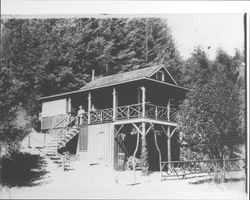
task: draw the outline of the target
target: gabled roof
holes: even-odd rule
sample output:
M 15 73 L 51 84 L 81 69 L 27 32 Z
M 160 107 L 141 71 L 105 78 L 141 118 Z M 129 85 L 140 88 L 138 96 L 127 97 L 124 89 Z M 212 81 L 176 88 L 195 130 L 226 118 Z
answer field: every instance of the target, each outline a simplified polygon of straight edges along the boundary
M 63 93 L 44 97 L 39 98 L 39 100 L 41 100 L 58 97 L 81 92 L 97 89 L 125 83 L 145 79 L 143 80 L 148 80 L 160 83 L 164 85 L 168 85 L 176 88 L 180 88 L 185 90 L 188 91 L 189 89 L 179 86 L 177 86 L 176 82 L 173 78 L 169 73 L 167 69 L 162 65 L 155 65 L 157 66 L 148 67 L 140 69 L 122 73 L 107 76 L 103 77 L 97 78 L 95 80 L 88 83 L 84 86 L 78 90 Z M 168 73 L 169 77 L 173 80 L 174 84 L 160 81 L 151 78 L 154 74 L 162 68 Z
M 158 66 L 149 67 L 135 70 L 117 74 L 107 76 L 103 77 L 97 78 L 95 80 L 88 83 L 79 90 L 87 90 L 100 87 L 100 86 L 102 87 L 111 85 L 115 85 L 120 83 L 127 82 L 134 80 L 140 79 L 145 77 L 149 77 L 155 72 L 164 66 L 156 65 Z

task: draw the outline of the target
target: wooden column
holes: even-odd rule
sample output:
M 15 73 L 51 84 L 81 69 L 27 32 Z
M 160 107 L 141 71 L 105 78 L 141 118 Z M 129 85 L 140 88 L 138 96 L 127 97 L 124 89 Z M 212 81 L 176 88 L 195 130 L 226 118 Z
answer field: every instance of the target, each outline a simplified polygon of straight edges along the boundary
M 132 159 L 133 165 L 133 173 L 134 177 L 133 175 L 134 179 L 135 180 L 133 180 L 135 185 L 136 181 L 136 177 L 135 170 L 135 159 L 136 155 L 139 145 L 139 139 L 140 141 L 139 134 L 140 134 L 138 130 L 136 133 L 137 133 L 136 148 L 133 154 L 133 161 Z M 135 126 L 137 125 L 132 124 Z
M 145 109 L 146 95 L 146 89 L 143 85 L 143 87 L 141 87 L 142 91 L 142 117 L 145 117 Z
M 88 95 L 88 124 L 90 124 L 90 118 L 91 120 L 90 116 L 91 104 L 91 100 L 92 96 L 91 98 L 91 92 L 89 92 Z
M 67 112 L 67 113 L 71 113 L 72 111 L 71 102 L 71 98 L 68 98 L 67 101 L 67 110 L 66 108 Z
M 160 149 L 158 145 L 156 132 L 154 132 L 154 136 L 156 148 L 158 152 L 159 156 L 159 166 L 160 172 L 161 174 L 161 168 L 162 170 L 161 165 L 161 159 L 162 161 L 161 157 L 161 153 Z
M 140 88 L 137 88 L 137 102 L 138 104 L 141 103 L 141 95 Z
M 147 149 L 146 134 L 146 123 L 144 122 L 142 122 L 142 131 L 141 135 L 142 133 L 141 149 L 141 158 L 142 170 L 142 174 L 147 175 L 148 173 L 148 153 Z
M 112 92 L 113 96 L 113 121 L 117 120 L 116 119 L 116 110 L 117 100 L 116 89 L 114 86 L 113 90 L 113 94 Z
M 144 122 L 142 122 L 142 137 L 145 137 L 146 135 L 146 123 Z
M 169 122 L 170 120 L 170 99 L 168 100 L 167 109 L 168 109 L 167 114 L 167 118 Z
M 171 137 L 170 130 L 170 126 L 168 126 L 167 129 L 167 138 L 168 136 L 167 143 L 167 147 L 168 149 L 167 148 L 168 156 L 168 161 L 171 161 Z M 171 165 L 171 164 L 169 164 L 168 166 L 170 169 Z

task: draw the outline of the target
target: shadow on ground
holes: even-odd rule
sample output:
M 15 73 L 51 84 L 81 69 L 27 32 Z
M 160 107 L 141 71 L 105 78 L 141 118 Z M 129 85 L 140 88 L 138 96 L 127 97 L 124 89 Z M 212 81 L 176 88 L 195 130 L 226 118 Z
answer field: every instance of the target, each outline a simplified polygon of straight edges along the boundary
M 44 169 L 47 165 L 47 163 L 44 159 L 44 158 L 38 155 L 33 155 L 28 153 L 18 152 L 11 152 L 11 153 L 5 156 L 4 156 L 0 159 L 1 167 L 1 185 L 11 187 L 15 187 L 15 186 L 19 187 L 24 186 L 35 186 L 39 185 L 43 183 L 42 181 L 47 173 L 49 172 Z

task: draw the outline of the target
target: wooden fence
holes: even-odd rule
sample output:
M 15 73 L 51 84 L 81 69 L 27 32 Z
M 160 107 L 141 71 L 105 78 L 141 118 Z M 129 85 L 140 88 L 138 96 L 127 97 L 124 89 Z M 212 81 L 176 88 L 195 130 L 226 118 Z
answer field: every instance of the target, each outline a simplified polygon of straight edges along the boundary
M 184 178 L 188 175 L 194 174 L 207 173 L 209 174 L 224 171 L 228 172 L 231 171 L 242 171 L 246 167 L 246 163 L 245 159 L 227 159 L 223 160 L 218 159 L 215 159 L 211 160 L 207 160 L 187 161 L 162 161 L 161 164 L 160 168 L 161 176 L 161 180 L 162 180 L 167 177 L 180 177 Z

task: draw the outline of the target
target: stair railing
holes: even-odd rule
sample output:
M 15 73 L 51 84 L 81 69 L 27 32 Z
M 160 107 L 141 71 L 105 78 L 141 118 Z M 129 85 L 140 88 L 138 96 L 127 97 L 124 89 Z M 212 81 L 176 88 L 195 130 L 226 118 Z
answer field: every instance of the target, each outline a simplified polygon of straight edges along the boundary
M 55 136 L 56 141 L 57 149 L 58 147 L 58 137 L 59 133 L 61 133 L 67 126 L 73 122 L 81 115 L 83 114 L 79 114 L 71 120 L 65 125 L 57 132 L 56 133 L 56 138 Z M 46 135 L 50 133 L 49 132 L 57 127 L 59 127 L 57 126 L 69 118 L 67 117 L 66 117 L 60 121 L 54 126 L 49 129 L 49 130 L 45 132 L 44 147 L 47 149 Z
M 44 146 L 46 149 L 47 146 L 46 137 L 47 133 L 48 135 L 50 131 L 54 129 L 60 124 L 68 118 L 66 117 L 64 118 L 55 125 L 48 130 L 44 133 Z
M 58 150 L 58 137 L 60 133 L 64 130 L 66 129 L 64 128 L 66 128 L 79 117 L 84 117 L 82 116 L 83 114 L 82 113 L 77 115 L 67 123 L 65 124 L 67 125 L 62 126 L 64 127 L 60 129 L 56 134 L 56 144 Z M 77 128 L 79 125 L 80 124 L 77 124 Z M 86 112 L 85 114 L 87 114 Z

